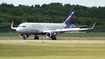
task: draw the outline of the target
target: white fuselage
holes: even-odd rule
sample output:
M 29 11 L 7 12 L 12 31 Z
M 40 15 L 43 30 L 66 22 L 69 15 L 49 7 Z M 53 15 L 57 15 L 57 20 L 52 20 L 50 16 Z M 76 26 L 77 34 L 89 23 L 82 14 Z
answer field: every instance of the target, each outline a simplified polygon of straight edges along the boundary
M 32 34 L 39 33 L 43 33 L 44 30 L 54 30 L 62 28 L 64 28 L 66 25 L 62 23 L 24 23 L 20 24 L 17 28 L 16 31 L 20 33 L 28 33 Z

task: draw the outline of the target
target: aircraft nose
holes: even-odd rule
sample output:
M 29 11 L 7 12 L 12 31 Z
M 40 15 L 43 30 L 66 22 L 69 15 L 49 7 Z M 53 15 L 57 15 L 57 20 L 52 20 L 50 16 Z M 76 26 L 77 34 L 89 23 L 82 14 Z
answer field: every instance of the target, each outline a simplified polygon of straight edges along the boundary
M 25 30 L 21 28 L 17 28 L 16 31 L 20 33 L 24 32 Z
M 22 30 L 19 28 L 17 28 L 16 31 L 19 32 Z

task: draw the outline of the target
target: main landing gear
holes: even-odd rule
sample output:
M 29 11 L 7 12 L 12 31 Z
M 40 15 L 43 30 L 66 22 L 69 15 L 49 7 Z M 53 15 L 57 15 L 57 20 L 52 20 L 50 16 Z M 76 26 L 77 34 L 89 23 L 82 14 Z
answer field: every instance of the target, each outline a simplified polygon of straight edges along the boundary
M 39 38 L 36 34 L 34 37 L 35 40 L 38 40 Z
M 52 40 L 56 40 L 56 36 L 51 38 Z

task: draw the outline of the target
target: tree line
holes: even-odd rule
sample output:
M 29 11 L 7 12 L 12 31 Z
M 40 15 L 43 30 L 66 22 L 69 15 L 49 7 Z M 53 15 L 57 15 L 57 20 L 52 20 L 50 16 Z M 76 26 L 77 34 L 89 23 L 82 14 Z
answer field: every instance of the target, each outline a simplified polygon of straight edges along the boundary
M 74 16 L 73 23 L 74 24 L 78 26 L 79 25 L 88 25 L 89 27 L 93 25 L 94 22 L 97 22 L 97 24 L 96 28 L 104 28 L 105 26 L 105 7 L 88 7 L 80 5 L 74 5 L 68 4 L 62 5 L 62 3 L 56 3 L 44 4 L 40 6 L 41 5 L 34 5 L 30 6 L 26 5 L 21 5 L 21 4 L 17 6 L 15 6 L 12 4 L 11 4 L 4 3 L 0 4 L 0 28 L 10 28 L 11 22 L 14 21 L 16 26 L 18 26 L 20 23 L 25 22 L 44 22 L 48 23 L 49 22 L 56 23 L 60 23 L 64 22 L 64 21 L 66 18 L 70 10 L 71 7 L 72 9 L 72 6 L 75 10 Z

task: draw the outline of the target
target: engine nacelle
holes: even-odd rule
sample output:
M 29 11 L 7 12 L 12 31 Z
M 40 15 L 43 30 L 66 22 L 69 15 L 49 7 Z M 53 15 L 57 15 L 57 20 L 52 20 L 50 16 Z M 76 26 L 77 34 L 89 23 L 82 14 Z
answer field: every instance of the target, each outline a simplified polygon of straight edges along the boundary
M 57 33 L 53 32 L 49 32 L 51 33 L 46 33 L 46 37 L 49 38 L 55 38 Z

